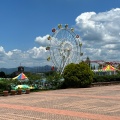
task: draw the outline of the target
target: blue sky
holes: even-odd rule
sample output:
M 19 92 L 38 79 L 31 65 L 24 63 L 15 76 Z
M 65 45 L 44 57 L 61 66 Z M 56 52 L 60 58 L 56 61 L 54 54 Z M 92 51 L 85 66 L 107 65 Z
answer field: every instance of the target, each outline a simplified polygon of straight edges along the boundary
M 99 20 L 98 22 L 98 17 L 103 17 L 106 13 L 106 16 L 111 14 L 112 18 L 116 18 L 111 22 L 116 23 L 120 15 L 120 10 L 118 10 L 120 7 L 120 0 L 0 0 L 0 54 L 1 58 L 0 65 L 2 67 L 17 67 L 22 61 L 22 65 L 27 66 L 32 66 L 35 62 L 39 65 L 42 58 L 41 54 L 45 57 L 43 52 L 43 48 L 46 45 L 41 44 L 40 39 L 43 39 L 46 35 L 51 34 L 51 29 L 55 27 L 59 24 L 67 24 L 71 27 L 75 27 L 76 33 L 80 34 L 83 45 L 83 50 L 84 54 L 83 58 L 86 58 L 86 56 L 91 56 L 90 58 L 93 60 L 99 60 L 101 59 L 111 61 L 115 60 L 119 61 L 119 55 L 115 56 L 116 51 L 113 50 L 119 49 L 118 42 L 119 44 L 119 36 L 116 38 L 115 32 L 120 30 L 120 29 L 114 28 L 111 32 L 112 36 L 115 41 L 113 43 L 110 37 L 110 43 L 107 42 L 108 34 L 108 32 L 106 28 L 110 25 L 115 25 L 113 24 L 107 24 L 109 20 L 104 18 L 105 24 Z M 106 34 L 106 38 L 100 38 L 104 41 L 99 41 L 101 45 L 97 44 L 100 36 L 103 35 L 101 30 L 94 34 L 95 29 L 89 28 L 91 26 L 86 27 L 81 23 L 80 22 L 81 20 L 85 22 L 84 16 L 95 16 L 90 18 L 93 18 L 88 20 L 87 19 L 87 23 L 93 22 L 95 21 L 94 25 L 98 25 L 98 27 L 102 23 L 105 28 Z M 111 54 L 101 52 L 102 48 L 110 49 Z M 24 63 L 29 60 L 32 60 L 29 64 Z M 119 11 L 117 12 L 112 9 L 116 9 Z M 103 42 L 106 46 L 102 46 Z M 94 44 L 96 46 L 89 46 Z M 92 14 L 93 11 L 96 14 Z M 37 37 L 39 40 L 36 41 Z M 42 48 L 42 53 L 40 52 Z M 89 32 L 92 31 L 92 33 Z M 97 18 L 97 23 L 96 20 Z

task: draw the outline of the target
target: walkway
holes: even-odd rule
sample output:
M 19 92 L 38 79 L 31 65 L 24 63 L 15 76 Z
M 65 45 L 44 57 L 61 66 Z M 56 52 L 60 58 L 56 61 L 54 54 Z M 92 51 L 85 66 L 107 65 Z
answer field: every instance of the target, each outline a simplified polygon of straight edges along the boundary
M 58 90 L 48 91 L 38 92 L 34 92 L 29 94 L 25 94 L 5 97 L 5 96 L 0 97 L 0 120 L 120 120 L 120 85 L 113 85 L 109 86 L 105 86 L 88 88 L 68 89 Z

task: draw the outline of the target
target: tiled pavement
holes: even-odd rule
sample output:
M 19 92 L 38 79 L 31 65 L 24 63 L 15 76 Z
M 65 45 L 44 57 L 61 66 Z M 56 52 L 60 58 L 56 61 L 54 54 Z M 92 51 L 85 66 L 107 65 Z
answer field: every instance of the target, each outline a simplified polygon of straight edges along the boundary
M 31 94 L 26 94 L 11 96 L 11 95 L 6 97 L 4 96 L 0 97 L 0 120 L 120 120 L 120 85 L 112 85 L 110 86 L 104 86 L 88 88 L 67 89 L 49 91 L 35 92 L 29 93 Z

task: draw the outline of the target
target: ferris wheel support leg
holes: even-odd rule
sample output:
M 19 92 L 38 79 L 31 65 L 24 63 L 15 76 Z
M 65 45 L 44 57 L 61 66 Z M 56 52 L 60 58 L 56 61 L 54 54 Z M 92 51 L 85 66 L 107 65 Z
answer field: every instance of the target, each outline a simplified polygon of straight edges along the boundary
M 62 74 L 67 62 L 69 59 L 68 57 L 62 69 L 61 74 Z

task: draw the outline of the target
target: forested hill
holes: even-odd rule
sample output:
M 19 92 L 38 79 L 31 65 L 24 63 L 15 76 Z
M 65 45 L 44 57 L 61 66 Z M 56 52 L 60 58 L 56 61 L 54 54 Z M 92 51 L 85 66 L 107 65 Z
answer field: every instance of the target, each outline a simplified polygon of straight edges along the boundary
M 27 72 L 37 73 L 42 72 L 47 72 L 51 70 L 51 66 L 45 65 L 47 66 L 42 66 L 28 67 L 24 67 L 24 71 Z M 0 68 L 0 73 L 1 71 L 4 72 L 6 74 L 10 74 L 16 71 L 18 71 L 18 68 Z

